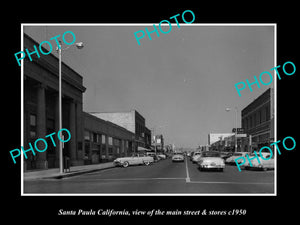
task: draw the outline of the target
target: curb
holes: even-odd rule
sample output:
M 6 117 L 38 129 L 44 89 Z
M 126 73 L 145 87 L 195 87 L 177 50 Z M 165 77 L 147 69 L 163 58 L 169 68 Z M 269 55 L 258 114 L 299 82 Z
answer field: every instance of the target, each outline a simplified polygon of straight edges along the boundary
M 111 166 L 111 167 L 100 168 L 88 170 L 81 171 L 75 172 L 71 172 L 60 175 L 54 176 L 40 178 L 43 179 L 50 179 L 48 178 L 57 179 L 62 179 L 66 177 L 70 177 L 83 174 L 88 173 L 96 172 L 97 171 L 104 170 L 112 168 L 115 168 L 115 166 Z
M 80 171 L 69 172 L 61 174 L 56 175 L 52 175 L 39 177 L 37 176 L 38 177 L 27 178 L 23 177 L 23 181 L 39 180 L 46 179 L 63 179 L 63 178 L 75 176 L 87 173 L 90 173 L 102 170 L 110 169 L 115 167 L 113 164 L 112 166 L 104 167 L 105 168 L 88 169 Z

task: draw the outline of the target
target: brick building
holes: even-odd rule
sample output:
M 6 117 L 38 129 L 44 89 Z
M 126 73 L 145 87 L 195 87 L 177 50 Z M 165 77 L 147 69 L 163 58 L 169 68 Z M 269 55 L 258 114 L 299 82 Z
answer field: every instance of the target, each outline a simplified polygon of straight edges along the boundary
M 135 133 L 135 141 L 136 145 L 134 147 L 135 150 L 137 150 L 137 147 L 141 147 L 150 148 L 151 138 L 151 131 L 146 127 L 145 123 L 145 119 L 140 113 L 135 110 L 130 110 L 132 111 L 116 112 L 92 112 L 91 114 L 95 116 L 104 120 L 109 121 L 118 125 L 125 128 L 133 133 Z
M 90 114 L 84 112 L 84 144 L 85 154 L 84 158 L 85 164 L 96 163 L 110 161 L 118 157 L 130 156 L 133 152 L 133 145 L 135 137 L 135 134 L 122 127 L 108 121 L 103 120 L 97 117 Z
M 269 146 L 273 142 L 274 138 L 274 117 L 273 90 L 274 89 L 270 88 L 267 90 L 252 102 L 242 110 L 241 114 L 242 120 L 242 128 L 244 128 L 245 132 L 251 140 L 249 140 L 249 144 L 251 143 L 252 150 L 258 149 L 264 146 Z

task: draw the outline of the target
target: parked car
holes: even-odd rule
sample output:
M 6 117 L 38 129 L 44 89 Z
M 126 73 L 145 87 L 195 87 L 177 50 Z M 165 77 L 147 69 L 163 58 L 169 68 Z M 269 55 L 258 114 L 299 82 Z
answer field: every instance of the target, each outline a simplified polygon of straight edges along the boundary
M 197 160 L 198 162 L 200 155 L 201 157 L 201 152 L 199 151 L 195 152 L 194 153 L 191 160 L 193 163 L 197 163 Z
M 250 169 L 257 169 L 266 171 L 266 170 L 270 169 L 274 169 L 274 155 L 273 157 L 269 159 L 268 158 L 270 157 L 270 154 L 264 154 L 263 157 L 268 159 L 269 160 L 266 160 L 262 159 L 260 155 L 258 153 L 257 155 L 259 159 L 260 163 L 259 163 L 257 159 L 255 159 L 251 160 L 251 162 L 252 166 L 250 166 L 249 160 L 246 159 L 246 162 L 241 167 L 241 168 L 245 167 L 243 168 L 247 170 Z M 250 155 L 249 153 L 249 158 L 252 158 L 256 156 L 254 155 L 256 154 L 252 153 Z
M 193 152 L 195 151 L 191 152 L 190 156 L 190 160 L 192 160 L 192 158 L 195 152 Z
M 159 154 L 156 156 L 160 159 L 166 159 L 166 155 L 164 154 Z
M 134 155 L 131 157 L 123 157 L 115 159 L 113 162 L 115 166 L 119 166 L 128 167 L 130 165 L 139 165 L 143 164 L 148 166 L 149 165 L 154 162 L 154 161 L 153 157 L 144 155 L 145 154 L 136 154 L 138 155 Z
M 175 153 L 172 157 L 172 162 L 184 162 L 184 155 L 181 153 Z
M 200 160 L 198 162 L 198 166 L 200 170 L 207 169 L 217 169 L 222 172 L 225 167 L 225 163 L 223 159 L 221 157 L 220 153 L 216 151 L 204 151 L 206 152 L 202 152 Z
M 160 160 L 160 158 L 158 158 L 158 156 L 153 152 L 147 152 L 146 155 L 149 156 L 153 157 L 155 163 L 156 162 Z
M 241 157 L 246 157 L 245 155 L 249 152 L 236 152 L 234 153 L 233 154 L 233 155 L 226 159 L 225 162 L 227 164 L 236 164 L 235 159 Z M 240 159 L 239 158 L 238 163 L 240 163 L 244 160 L 242 159 Z
M 221 156 L 221 158 L 223 158 L 225 160 L 233 155 L 233 152 L 220 152 Z

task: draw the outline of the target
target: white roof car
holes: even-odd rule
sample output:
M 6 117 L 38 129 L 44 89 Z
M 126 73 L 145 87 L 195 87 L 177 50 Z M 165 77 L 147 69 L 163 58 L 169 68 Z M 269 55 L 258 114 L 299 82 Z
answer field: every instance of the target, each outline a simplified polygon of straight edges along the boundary
M 207 169 L 217 169 L 221 171 L 225 168 L 225 164 L 223 159 L 221 157 L 220 153 L 216 151 L 206 151 L 201 154 L 201 158 L 198 162 L 198 165 L 200 170 Z
M 257 159 L 254 158 L 251 162 L 252 166 L 251 167 L 249 161 L 246 157 L 246 161 L 243 166 L 242 164 L 241 167 L 241 168 L 250 169 L 258 169 L 266 171 L 266 170 L 270 169 L 274 169 L 274 156 L 273 156 L 270 158 L 270 154 L 264 154 L 262 159 L 259 154 L 257 154 L 258 158 L 260 162 L 260 164 Z M 256 154 L 252 153 L 250 155 L 249 153 L 249 158 L 252 158 L 256 156 L 254 155 Z M 267 159 L 269 160 L 264 160 Z M 269 157 L 270 159 L 268 159 Z M 266 159 L 263 159 L 264 158 Z
M 149 165 L 154 162 L 154 161 L 153 157 L 149 156 L 145 156 L 144 154 L 136 154 L 138 155 L 134 155 L 131 157 L 123 157 L 115 159 L 113 162 L 115 166 L 119 166 L 128 167 L 130 165 L 141 165 L 139 164 Z
M 191 160 L 192 160 L 193 163 L 196 163 L 201 155 L 201 152 L 194 152 L 194 153 Z
M 172 157 L 172 162 L 183 162 L 184 160 L 184 155 L 183 154 L 175 153 Z
M 240 157 L 245 157 L 246 159 L 246 156 L 245 155 L 249 152 L 235 152 L 234 154 L 225 160 L 225 163 L 230 164 L 236 164 L 235 159 Z M 242 158 L 236 161 L 239 163 L 242 163 L 243 161 L 243 159 Z

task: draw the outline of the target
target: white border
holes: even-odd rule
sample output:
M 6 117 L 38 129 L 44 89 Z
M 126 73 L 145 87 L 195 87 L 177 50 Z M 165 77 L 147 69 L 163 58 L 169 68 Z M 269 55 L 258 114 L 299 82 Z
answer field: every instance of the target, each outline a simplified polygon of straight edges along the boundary
M 78 193 L 74 193 L 70 194 L 66 193 L 24 193 L 24 172 L 23 165 L 24 167 L 23 151 L 21 154 L 21 196 L 277 196 L 277 152 L 275 155 L 274 182 L 274 193 L 268 193 L 264 194 L 260 193 L 248 193 L 244 194 L 236 193 L 237 194 L 227 193 L 219 194 L 211 193 L 203 194 L 205 193 L 197 194 L 186 193 L 182 194 L 157 193 L 141 194 L 135 194 L 105 193 L 107 194 L 101 193 L 97 194 L 97 193 L 90 194 Z M 24 41 L 23 36 L 24 26 L 149 26 L 158 25 L 158 23 L 134 23 L 132 24 L 128 23 L 124 24 L 120 23 L 99 23 L 95 24 L 87 23 L 21 23 L 21 50 L 24 51 Z M 190 23 L 192 24 L 178 23 L 182 26 L 242 26 L 274 26 L 274 67 L 278 66 L 277 65 L 277 24 L 275 23 L 211 23 L 207 23 L 203 24 L 199 23 Z M 24 146 L 24 94 L 24 62 L 22 59 L 21 64 L 21 146 Z M 274 142 L 278 141 L 277 140 L 277 79 L 274 79 Z M 167 26 L 169 24 L 160 24 L 163 26 Z M 178 25 L 175 23 L 170 23 L 173 25 Z M 271 86 L 272 89 L 273 82 Z

